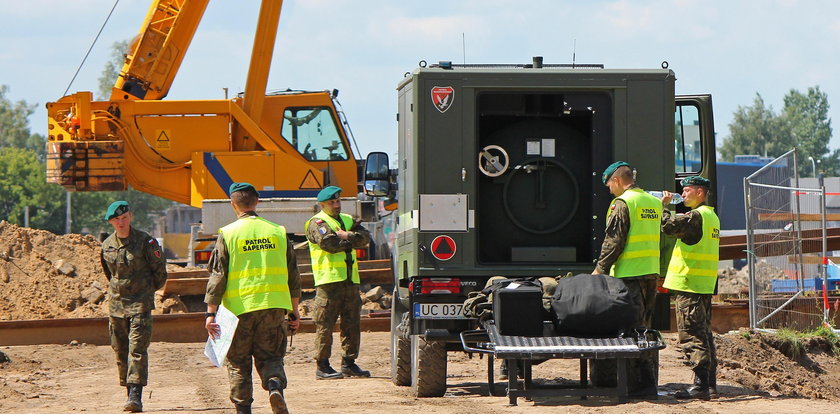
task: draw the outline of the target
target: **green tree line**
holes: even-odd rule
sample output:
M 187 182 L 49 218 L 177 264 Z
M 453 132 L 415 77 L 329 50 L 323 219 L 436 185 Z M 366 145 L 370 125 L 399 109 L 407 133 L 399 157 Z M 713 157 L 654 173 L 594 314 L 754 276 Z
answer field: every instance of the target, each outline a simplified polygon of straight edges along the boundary
M 830 150 L 828 146 L 832 135 L 831 120 L 828 116 L 829 104 L 827 94 L 821 91 L 818 85 L 803 92 L 792 89 L 784 96 L 782 110 L 777 114 L 771 106 L 767 105 L 761 95 L 757 93 L 751 105 L 738 107 L 729 126 L 729 136 L 719 148 L 722 161 L 733 161 L 736 155 L 757 155 L 776 157 L 795 147 L 798 148 L 799 176 L 813 176 L 815 172 L 808 158 L 812 157 L 819 173 L 829 176 L 837 176 L 840 171 L 840 150 Z

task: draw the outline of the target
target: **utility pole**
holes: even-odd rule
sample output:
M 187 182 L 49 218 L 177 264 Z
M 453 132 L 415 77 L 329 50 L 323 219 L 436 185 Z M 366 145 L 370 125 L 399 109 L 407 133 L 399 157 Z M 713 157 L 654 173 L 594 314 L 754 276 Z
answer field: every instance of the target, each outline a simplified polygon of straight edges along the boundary
M 66 195 L 66 221 L 65 234 L 70 234 L 71 232 L 71 225 L 72 221 L 71 214 L 71 192 L 67 190 Z

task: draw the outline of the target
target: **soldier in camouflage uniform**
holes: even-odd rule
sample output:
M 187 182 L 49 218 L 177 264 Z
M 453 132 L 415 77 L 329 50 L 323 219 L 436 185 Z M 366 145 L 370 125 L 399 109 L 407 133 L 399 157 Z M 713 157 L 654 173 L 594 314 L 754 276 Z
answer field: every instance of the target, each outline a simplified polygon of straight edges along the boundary
M 235 222 L 221 229 L 209 262 L 211 273 L 205 296 L 207 307 L 205 326 L 210 336 L 217 337 L 221 330 L 214 318 L 220 303 L 240 318 L 224 362 L 228 369 L 230 388 L 230 399 L 235 405 L 238 414 L 250 414 L 253 400 L 252 360 L 257 369 L 263 389 L 269 391 L 269 400 L 274 414 L 288 414 L 288 410 L 283 393 L 288 383 L 284 368 L 284 360 L 287 343 L 287 334 L 292 333 L 299 327 L 300 278 L 293 247 L 283 227 L 259 217 L 255 211 L 259 194 L 249 183 L 233 183 L 229 189 L 232 207 L 238 218 Z
M 646 193 L 636 185 L 633 172 L 628 163 L 618 161 L 609 166 L 602 175 L 602 180 L 616 198 L 612 202 L 608 215 L 604 239 L 600 255 L 593 273 L 613 276 L 624 282 L 635 302 L 639 311 L 638 318 L 640 326 L 650 327 L 655 304 L 657 283 L 659 276 L 659 229 L 651 222 L 660 220 L 662 210 L 658 199 Z M 628 387 L 631 396 L 653 397 L 657 396 L 658 370 L 658 354 L 654 351 L 643 353 L 639 359 L 628 360 Z M 597 386 L 615 386 L 615 360 L 594 360 L 591 366 L 593 381 Z M 649 221 L 650 232 L 657 240 L 644 241 L 650 246 L 629 241 L 632 227 L 642 225 Z M 643 251 L 648 255 L 646 262 L 639 264 L 633 263 Z M 651 210 L 649 220 L 640 219 L 640 211 Z M 636 256 L 624 255 L 625 252 L 632 249 Z M 633 203 L 636 210 L 632 213 L 627 203 Z M 644 239 L 646 234 L 636 239 Z
M 116 355 L 120 385 L 127 388 L 128 400 L 124 407 L 125 411 L 137 412 L 142 411 L 142 387 L 147 384 L 148 372 L 148 349 L 152 333 L 152 322 L 151 311 L 154 307 L 154 299 L 155 291 L 163 287 L 167 277 L 165 260 L 160 247 L 155 238 L 131 226 L 132 216 L 127 201 L 116 201 L 109 206 L 105 218 L 116 231 L 102 242 L 101 261 L 103 270 L 109 282 L 108 292 L 109 302 L 109 326 L 111 343 Z
M 662 220 L 662 233 L 678 238 L 668 269 L 663 286 L 668 289 L 674 297 L 679 339 L 684 354 L 694 373 L 694 384 L 687 389 L 676 392 L 675 397 L 682 399 L 708 399 L 716 393 L 716 352 L 711 326 L 711 298 L 716 290 L 720 223 L 712 207 L 706 205 L 710 184 L 709 180 L 698 176 L 682 179 L 684 204 L 693 210 L 685 214 L 672 215 L 666 208 Z M 672 197 L 671 193 L 664 191 L 662 199 L 663 205 L 668 205 Z
M 370 372 L 359 368 L 355 361 L 359 354 L 360 342 L 360 318 L 361 302 L 358 286 L 360 282 L 355 249 L 367 247 L 370 241 L 370 233 L 348 214 L 341 214 L 340 187 L 329 186 L 319 192 L 318 199 L 321 211 L 305 223 L 316 290 L 315 307 L 313 318 L 316 325 L 315 354 L 317 379 L 338 379 L 347 376 L 370 377 Z M 336 372 L 330 365 L 329 359 L 331 354 L 332 332 L 339 316 L 341 320 L 341 341 L 343 352 L 341 372 Z

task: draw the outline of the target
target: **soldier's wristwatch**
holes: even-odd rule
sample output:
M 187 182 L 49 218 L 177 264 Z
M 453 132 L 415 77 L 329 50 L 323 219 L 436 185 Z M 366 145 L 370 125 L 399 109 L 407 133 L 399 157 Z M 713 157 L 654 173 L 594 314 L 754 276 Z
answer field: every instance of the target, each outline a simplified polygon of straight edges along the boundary
M 216 313 L 214 312 L 205 312 L 205 318 L 210 317 L 215 317 L 216 315 Z

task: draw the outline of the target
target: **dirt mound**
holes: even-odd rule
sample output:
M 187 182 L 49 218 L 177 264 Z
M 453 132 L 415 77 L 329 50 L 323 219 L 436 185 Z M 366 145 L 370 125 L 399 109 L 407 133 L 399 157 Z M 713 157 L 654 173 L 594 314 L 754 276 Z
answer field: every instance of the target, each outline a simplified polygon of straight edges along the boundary
M 815 338 L 803 341 L 804 351 L 794 358 L 785 355 L 791 353 L 786 342 L 771 334 L 741 330 L 741 331 L 716 337 L 720 377 L 740 384 L 747 388 L 767 393 L 772 396 L 802 397 L 835 400 L 840 400 L 840 389 L 836 386 L 840 381 L 840 357 L 831 353 L 831 347 L 826 341 Z
M 89 235 L 68 234 L 59 236 L 47 231 L 31 229 L 0 221 L 0 291 L 4 292 L 0 298 L 0 320 L 48 319 L 59 318 L 100 317 L 107 316 L 107 281 L 100 265 L 100 241 Z M 158 297 L 156 299 L 156 314 L 183 311 L 183 305 L 177 297 Z
M 718 270 L 718 292 L 722 294 L 747 294 L 749 291 L 749 266 L 745 266 L 740 270 L 730 267 Z M 756 280 L 757 286 L 760 290 L 767 291 L 771 291 L 772 279 L 785 279 L 784 270 L 774 266 L 764 261 L 760 261 L 755 264 Z

